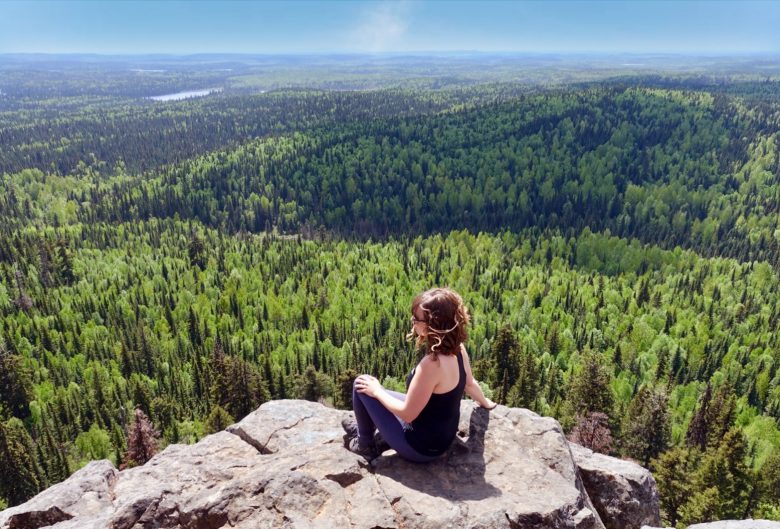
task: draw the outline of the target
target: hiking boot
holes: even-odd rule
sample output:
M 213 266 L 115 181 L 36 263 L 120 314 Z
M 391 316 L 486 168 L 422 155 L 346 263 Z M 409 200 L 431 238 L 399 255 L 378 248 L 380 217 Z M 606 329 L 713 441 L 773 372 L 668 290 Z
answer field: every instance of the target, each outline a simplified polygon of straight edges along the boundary
M 347 448 L 352 452 L 363 457 L 370 462 L 380 454 L 377 451 L 376 446 L 373 442 L 366 444 L 361 443 L 357 437 L 352 437 L 349 441 Z
M 348 418 L 343 419 L 341 423 L 344 430 L 349 438 L 357 437 L 358 433 L 358 428 L 355 419 L 351 417 L 346 417 Z
M 358 431 L 357 424 L 354 418 L 348 417 L 342 420 L 342 427 L 346 433 L 344 437 L 345 445 L 349 450 L 349 444 L 350 440 L 358 437 Z M 378 455 L 385 451 L 390 449 L 389 444 L 384 439 L 380 431 L 376 431 L 374 438 L 374 444 Z

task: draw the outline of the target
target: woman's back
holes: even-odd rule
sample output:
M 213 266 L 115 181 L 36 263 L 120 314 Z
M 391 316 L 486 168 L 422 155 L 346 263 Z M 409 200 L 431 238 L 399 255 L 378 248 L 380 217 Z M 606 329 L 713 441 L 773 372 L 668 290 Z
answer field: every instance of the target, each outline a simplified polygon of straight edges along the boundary
M 461 361 L 459 361 L 460 353 L 452 355 L 440 355 L 434 360 L 426 356 L 426 360 L 438 364 L 439 378 L 439 382 L 433 391 L 433 394 L 442 394 L 447 393 L 456 388 L 460 382 L 460 367 Z
M 447 366 L 443 364 L 451 362 L 450 358 L 444 355 L 439 355 L 438 359 L 434 360 L 427 358 L 423 361 L 437 361 L 443 363 L 439 367 L 447 372 L 440 373 L 441 378 L 437 388 L 431 395 L 428 402 L 418 416 L 408 426 L 405 433 L 406 438 L 410 445 L 424 455 L 440 455 L 449 447 L 457 431 L 459 420 L 460 403 L 466 383 L 466 374 L 462 355 L 459 350 L 454 356 L 457 363 L 457 381 L 455 386 L 443 393 L 436 390 L 443 386 L 446 390 L 447 382 L 454 379 L 454 369 L 446 369 L 453 366 Z M 407 376 L 407 389 L 415 374 L 416 368 Z

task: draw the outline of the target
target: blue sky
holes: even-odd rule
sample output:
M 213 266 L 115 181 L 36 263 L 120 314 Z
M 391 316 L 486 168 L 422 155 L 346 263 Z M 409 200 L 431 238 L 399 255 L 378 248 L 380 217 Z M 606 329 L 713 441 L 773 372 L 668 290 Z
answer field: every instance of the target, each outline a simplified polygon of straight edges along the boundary
M 780 0 L 710 1 L 660 0 L 607 1 L 567 0 L 527 1 L 327 1 L 291 0 L 285 2 L 240 0 L 210 1 L 99 0 L 91 1 L 0 0 L 0 53 L 36 52 L 125 54 L 132 53 L 261 53 L 463 51 L 644 53 L 649 52 L 701 54 L 742 53 L 780 53 Z

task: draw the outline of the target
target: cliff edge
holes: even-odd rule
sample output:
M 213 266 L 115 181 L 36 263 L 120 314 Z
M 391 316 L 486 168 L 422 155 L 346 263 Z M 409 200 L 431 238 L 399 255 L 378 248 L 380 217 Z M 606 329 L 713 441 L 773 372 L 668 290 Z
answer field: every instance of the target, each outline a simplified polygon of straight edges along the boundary
M 341 421 L 348 413 L 303 400 L 270 401 L 236 424 L 193 445 L 170 445 L 145 465 L 119 472 L 107 461 L 95 461 L 24 504 L 0 512 L 0 528 L 111 529 L 169 528 L 198 529 L 227 527 L 246 528 L 417 528 L 630 529 L 660 525 L 658 492 L 650 472 L 633 463 L 593 453 L 566 440 L 557 421 L 523 409 L 502 407 L 489 412 L 463 400 L 458 437 L 449 452 L 431 464 L 408 463 L 389 450 L 369 464 L 343 447 Z

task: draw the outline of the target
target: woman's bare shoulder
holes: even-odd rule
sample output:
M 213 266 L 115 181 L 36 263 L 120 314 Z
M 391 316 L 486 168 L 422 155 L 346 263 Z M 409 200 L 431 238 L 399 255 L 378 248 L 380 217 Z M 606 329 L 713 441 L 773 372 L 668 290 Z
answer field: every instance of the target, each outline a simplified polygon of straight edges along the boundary
M 438 367 L 440 363 L 439 363 L 437 358 L 431 354 L 426 354 L 420 361 L 418 364 L 418 367 L 429 370 Z

